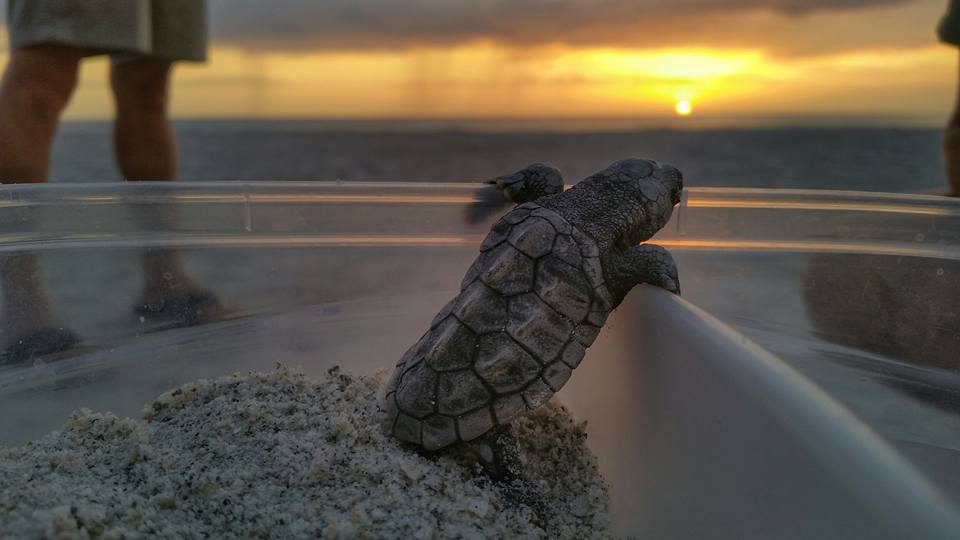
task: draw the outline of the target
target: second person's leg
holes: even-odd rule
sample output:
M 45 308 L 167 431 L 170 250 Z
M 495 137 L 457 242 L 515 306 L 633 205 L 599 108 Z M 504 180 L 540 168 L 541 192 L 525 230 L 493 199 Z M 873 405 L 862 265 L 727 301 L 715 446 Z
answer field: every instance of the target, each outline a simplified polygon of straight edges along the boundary
M 116 157 L 122 173 L 128 181 L 167 181 L 176 179 L 177 165 L 176 143 L 168 115 L 169 85 L 172 67 L 170 62 L 150 57 L 142 57 L 114 63 L 111 68 L 111 82 L 116 104 L 116 115 L 114 138 Z M 161 313 L 164 318 L 181 319 L 189 325 L 216 317 L 222 309 L 211 294 L 201 289 L 188 275 L 178 252 L 171 249 L 150 249 L 143 253 L 144 282 L 143 295 L 136 309 L 142 314 Z M 175 227 L 177 219 L 172 208 L 157 208 L 144 207 L 134 209 L 141 227 L 147 230 L 161 230 Z

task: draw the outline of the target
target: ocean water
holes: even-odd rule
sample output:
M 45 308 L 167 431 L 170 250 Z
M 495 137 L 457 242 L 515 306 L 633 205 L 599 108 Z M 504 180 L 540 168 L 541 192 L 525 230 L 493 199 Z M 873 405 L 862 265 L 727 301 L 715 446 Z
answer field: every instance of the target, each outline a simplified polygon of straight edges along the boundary
M 927 127 L 886 127 L 875 122 L 862 122 L 866 127 L 827 126 L 781 127 L 759 123 L 732 128 L 714 127 L 706 123 L 683 128 L 626 122 L 584 123 L 573 122 L 446 121 L 298 121 L 228 120 L 176 122 L 182 180 L 362 180 L 475 181 L 510 172 L 536 161 L 558 166 L 569 183 L 587 176 L 617 159 L 632 156 L 650 157 L 679 167 L 684 172 L 687 186 L 749 186 L 909 192 L 944 186 L 939 130 Z M 51 180 L 69 182 L 117 181 L 120 177 L 112 157 L 110 124 L 102 122 L 65 122 L 56 139 L 52 161 Z

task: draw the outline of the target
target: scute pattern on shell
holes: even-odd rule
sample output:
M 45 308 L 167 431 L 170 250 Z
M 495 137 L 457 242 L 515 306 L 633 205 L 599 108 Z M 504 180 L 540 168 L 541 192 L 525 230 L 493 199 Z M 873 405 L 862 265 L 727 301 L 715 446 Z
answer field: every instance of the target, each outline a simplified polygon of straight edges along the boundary
M 564 385 L 605 322 L 612 302 L 605 286 L 597 246 L 589 236 L 576 229 L 558 213 L 530 202 L 513 209 L 496 223 L 482 243 L 479 256 L 465 274 L 459 295 L 448 303 L 431 323 L 431 328 L 403 356 L 387 389 L 386 402 L 394 436 L 433 451 L 457 442 L 473 440 L 496 425 L 506 425 L 525 411 L 539 407 Z

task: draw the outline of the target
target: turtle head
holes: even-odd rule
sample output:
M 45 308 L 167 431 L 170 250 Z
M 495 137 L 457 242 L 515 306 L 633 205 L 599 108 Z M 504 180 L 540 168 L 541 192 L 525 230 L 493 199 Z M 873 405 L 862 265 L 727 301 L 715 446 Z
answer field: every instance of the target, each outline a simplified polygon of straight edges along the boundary
M 674 167 L 660 164 L 652 160 L 632 158 L 618 161 L 596 174 L 595 178 L 615 188 L 622 198 L 622 202 L 620 212 L 625 212 L 626 221 L 620 230 L 616 243 L 623 247 L 633 246 L 648 239 L 667 224 L 672 214 L 673 207 L 680 202 L 683 185 L 682 173 Z
M 556 211 L 578 229 L 590 235 L 602 250 L 610 248 L 623 249 L 639 244 L 649 239 L 669 221 L 674 206 L 680 202 L 683 185 L 682 175 L 676 168 L 645 159 L 630 158 L 618 161 L 574 185 L 574 187 L 555 197 L 540 199 L 537 203 Z

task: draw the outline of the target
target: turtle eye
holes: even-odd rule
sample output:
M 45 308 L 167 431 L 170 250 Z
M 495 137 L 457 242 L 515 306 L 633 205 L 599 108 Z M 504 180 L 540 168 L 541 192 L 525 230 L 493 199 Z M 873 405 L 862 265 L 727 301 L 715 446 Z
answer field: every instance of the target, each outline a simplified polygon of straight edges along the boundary
M 643 182 L 640 186 L 640 191 L 645 199 L 654 201 L 661 198 L 664 189 L 656 182 Z

